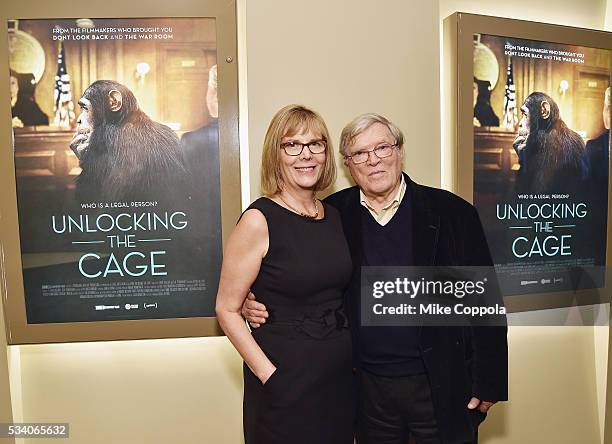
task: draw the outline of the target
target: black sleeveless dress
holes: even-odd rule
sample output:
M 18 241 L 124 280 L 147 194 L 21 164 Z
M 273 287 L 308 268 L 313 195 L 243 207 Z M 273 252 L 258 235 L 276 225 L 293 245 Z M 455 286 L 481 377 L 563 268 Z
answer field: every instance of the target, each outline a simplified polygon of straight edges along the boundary
M 350 279 L 352 266 L 349 250 L 344 237 L 339 214 L 336 209 L 324 204 L 325 218 L 320 220 L 310 220 L 290 211 L 268 198 L 259 198 L 248 208 L 260 210 L 267 219 L 270 246 L 252 288 L 257 300 L 266 305 L 269 315 L 266 323 L 253 331 L 253 337 L 277 369 L 264 385 L 244 364 L 244 388 L 243 419 L 245 444 L 353 444 L 353 404 L 351 346 L 350 334 L 342 309 L 343 291 Z

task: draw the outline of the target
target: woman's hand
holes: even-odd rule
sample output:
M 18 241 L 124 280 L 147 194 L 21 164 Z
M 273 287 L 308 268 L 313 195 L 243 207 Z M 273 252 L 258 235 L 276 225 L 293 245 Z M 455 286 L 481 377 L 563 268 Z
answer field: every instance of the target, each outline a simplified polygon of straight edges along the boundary
M 265 305 L 257 301 L 256 300 L 256 296 L 251 292 L 249 292 L 246 299 L 244 301 L 241 309 L 241 313 L 243 317 L 247 320 L 252 328 L 257 328 L 266 322 L 266 318 L 268 318 L 268 313 Z
M 241 309 L 247 294 L 259 271 L 262 259 L 267 251 L 269 239 L 266 219 L 260 211 L 255 209 L 250 209 L 244 213 L 241 219 L 227 241 L 222 267 L 216 302 L 216 309 L 217 319 L 221 327 L 253 373 L 263 382 L 267 380 L 275 370 L 274 366 L 254 339 L 247 327 L 241 315 Z
M 260 378 L 260 380 L 264 386 L 270 378 L 277 370 L 277 368 L 273 366 L 271 371 L 267 373 L 267 374 L 264 378 Z

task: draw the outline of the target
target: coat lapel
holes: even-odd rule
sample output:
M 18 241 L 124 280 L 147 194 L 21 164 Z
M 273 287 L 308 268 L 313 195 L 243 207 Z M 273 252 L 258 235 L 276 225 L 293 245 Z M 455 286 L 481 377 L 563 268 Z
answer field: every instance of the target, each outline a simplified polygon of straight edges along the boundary
M 412 204 L 413 250 L 414 265 L 419 266 L 425 266 L 434 265 L 438 240 L 438 235 L 440 227 L 440 220 L 439 215 L 433 213 L 430 208 L 421 190 L 422 186 L 413 182 L 407 175 L 403 175 L 409 188 Z

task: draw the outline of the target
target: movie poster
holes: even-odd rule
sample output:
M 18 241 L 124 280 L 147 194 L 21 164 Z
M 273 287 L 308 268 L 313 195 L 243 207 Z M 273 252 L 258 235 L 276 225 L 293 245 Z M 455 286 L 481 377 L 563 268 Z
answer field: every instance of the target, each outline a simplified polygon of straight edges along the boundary
M 480 34 L 474 36 L 474 203 L 479 211 L 504 295 L 553 292 L 603 287 L 607 234 L 610 108 L 610 50 Z
M 10 82 L 19 223 L 27 320 L 29 324 L 213 316 L 221 262 L 221 234 L 216 32 L 214 18 L 81 19 L 9 20 Z

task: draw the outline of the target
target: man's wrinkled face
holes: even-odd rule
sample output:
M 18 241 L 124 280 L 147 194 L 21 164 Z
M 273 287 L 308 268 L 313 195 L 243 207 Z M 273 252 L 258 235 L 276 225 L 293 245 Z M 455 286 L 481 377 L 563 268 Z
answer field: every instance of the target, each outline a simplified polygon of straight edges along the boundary
M 372 150 L 385 145 L 395 145 L 397 142 L 385 124 L 375 123 L 357 136 L 346 150 L 346 155 L 350 156 L 361 151 L 371 151 L 368 155 L 368 160 L 356 165 L 352 160 L 347 158 L 345 162 L 355 182 L 368 198 L 373 199 L 377 197 L 386 197 L 397 187 L 401 180 L 404 151 L 403 146 L 394 148 L 390 157 L 379 158 Z

